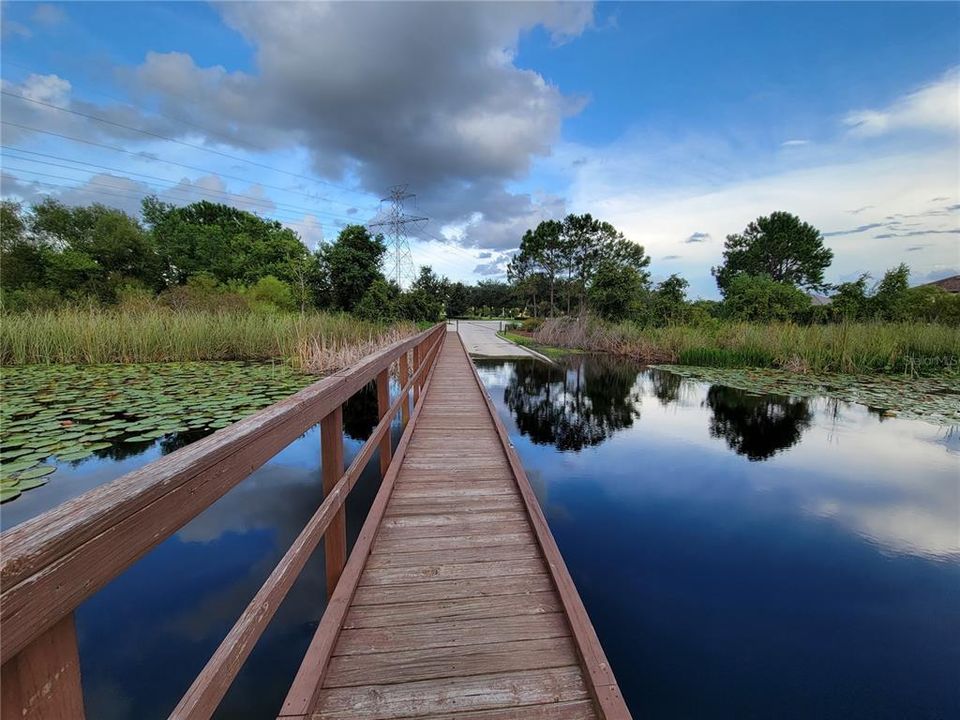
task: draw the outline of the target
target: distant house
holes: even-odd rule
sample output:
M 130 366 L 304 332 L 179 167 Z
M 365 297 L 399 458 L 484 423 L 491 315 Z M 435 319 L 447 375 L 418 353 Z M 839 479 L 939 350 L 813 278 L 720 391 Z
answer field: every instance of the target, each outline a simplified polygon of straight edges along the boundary
M 924 285 L 937 286 L 950 293 L 960 293 L 960 275 L 955 275 L 950 277 L 945 278 L 929 283 Z

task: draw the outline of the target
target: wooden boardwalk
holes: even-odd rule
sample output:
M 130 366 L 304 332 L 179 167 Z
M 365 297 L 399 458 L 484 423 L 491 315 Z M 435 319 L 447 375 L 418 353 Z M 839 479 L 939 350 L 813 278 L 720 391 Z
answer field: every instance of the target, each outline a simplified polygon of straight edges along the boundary
M 85 704 L 75 621 L 77 608 L 308 429 L 320 424 L 324 499 L 172 711 L 170 720 L 210 720 L 308 560 L 323 544 L 329 599 L 318 627 L 278 716 L 287 720 L 405 718 L 464 720 L 630 718 L 615 680 L 520 463 L 458 335 L 439 324 L 386 347 L 263 410 L 0 534 L 0 715 L 45 720 L 83 720 Z M 380 421 L 348 467 L 343 467 L 343 404 L 374 382 Z M 354 546 L 347 555 L 345 501 L 378 448 L 382 482 Z M 391 451 L 390 429 L 399 414 L 404 430 L 395 451 Z M 391 404 L 391 368 L 397 368 L 401 388 Z
M 629 717 L 606 661 L 530 488 L 457 334 L 447 333 L 411 436 L 390 487 L 383 491 L 382 506 L 371 510 L 369 552 L 358 542 L 344 575 L 291 691 L 281 717 L 342 718 L 444 718 L 468 720 L 519 718 L 576 720 Z

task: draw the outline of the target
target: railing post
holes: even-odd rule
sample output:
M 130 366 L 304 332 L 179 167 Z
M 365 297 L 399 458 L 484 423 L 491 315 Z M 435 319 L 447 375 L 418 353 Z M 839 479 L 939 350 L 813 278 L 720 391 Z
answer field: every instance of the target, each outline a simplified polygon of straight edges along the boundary
M 322 483 L 325 497 L 330 493 L 344 472 L 344 460 L 342 430 L 343 409 L 340 405 L 321 420 Z M 345 504 L 337 512 L 324 535 L 326 577 L 328 597 L 332 596 L 346 561 L 346 537 Z
M 420 368 L 422 361 L 420 343 L 413 347 L 413 358 L 414 372 L 417 372 Z M 420 381 L 423 376 L 422 373 L 413 384 L 413 397 L 414 407 L 419 402 L 420 392 Z
M 408 352 L 404 351 L 399 358 L 399 384 L 402 390 L 409 380 Z M 402 428 L 406 428 L 410 417 L 409 394 L 409 390 L 403 392 L 404 398 L 401 407 Z
M 84 720 L 84 711 L 74 614 L 70 613 L 29 644 L 0 668 L 0 715 L 5 718 L 56 720 Z
M 377 399 L 378 409 L 378 417 L 382 419 L 389 410 L 390 406 L 389 391 L 389 367 L 379 373 L 376 380 Z M 390 428 L 384 434 L 380 442 L 380 464 L 381 478 L 385 477 L 392 458 L 392 441 Z

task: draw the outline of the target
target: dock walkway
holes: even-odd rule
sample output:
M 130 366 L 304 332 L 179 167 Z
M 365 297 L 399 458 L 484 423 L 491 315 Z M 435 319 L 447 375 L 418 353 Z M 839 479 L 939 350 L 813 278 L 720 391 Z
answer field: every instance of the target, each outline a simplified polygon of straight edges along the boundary
M 372 545 L 325 668 L 315 665 L 309 651 L 293 693 L 312 695 L 311 718 L 446 718 L 462 720 L 509 718 L 584 720 L 601 717 L 629 717 L 524 473 L 508 452 L 504 434 L 460 340 L 449 331 L 441 348 L 436 368 Z M 321 625 L 317 638 L 332 630 Z

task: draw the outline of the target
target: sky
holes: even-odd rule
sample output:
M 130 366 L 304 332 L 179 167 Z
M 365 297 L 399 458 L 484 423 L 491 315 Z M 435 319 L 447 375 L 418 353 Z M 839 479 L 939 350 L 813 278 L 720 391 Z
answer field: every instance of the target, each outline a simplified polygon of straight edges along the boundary
M 915 284 L 960 273 L 960 3 L 409 3 L 405 2 L 47 3 L 3 2 L 1 76 L 2 195 L 30 204 L 49 194 L 71 204 L 99 201 L 136 213 L 145 193 L 179 204 L 203 199 L 228 202 L 290 225 L 309 248 L 333 239 L 344 224 L 370 222 L 386 207 L 381 200 L 395 184 L 408 187 L 407 213 L 430 219 L 410 226 L 412 259 L 456 280 L 500 279 L 525 230 L 546 219 L 587 212 L 611 223 L 650 254 L 655 282 L 677 272 L 689 280 L 691 297 L 717 297 L 710 268 L 721 261 L 724 238 L 759 216 L 785 209 L 818 227 L 835 256 L 826 280 L 837 283 L 908 263 Z

